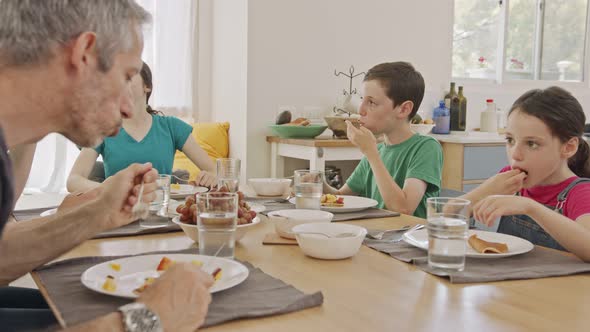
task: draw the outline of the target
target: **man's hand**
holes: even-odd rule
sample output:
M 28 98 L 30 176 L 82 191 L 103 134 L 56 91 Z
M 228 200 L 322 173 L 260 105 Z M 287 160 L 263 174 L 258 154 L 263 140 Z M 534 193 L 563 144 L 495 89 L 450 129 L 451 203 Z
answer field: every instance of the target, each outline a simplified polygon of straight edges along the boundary
M 159 316 L 164 331 L 192 332 L 202 325 L 205 319 L 211 299 L 209 289 L 213 284 L 213 278 L 209 275 L 205 273 L 198 267 L 190 263 L 176 263 L 154 283 L 141 294 L 137 301 L 145 304 Z
M 347 126 L 347 136 L 350 141 L 361 150 L 362 153 L 366 156 L 371 153 L 377 153 L 376 139 L 372 132 L 365 127 L 361 127 L 357 129 L 351 122 L 347 120 L 346 122 Z
M 104 229 L 110 229 L 120 227 L 133 221 L 131 209 L 138 200 L 139 189 L 143 180 L 144 185 L 142 201 L 148 203 L 154 200 L 156 196 L 155 191 L 158 187 L 156 182 L 158 175 L 157 170 L 153 169 L 151 163 L 144 164 L 133 164 L 125 169 L 106 179 L 98 189 L 96 200 L 98 205 L 97 213 L 105 213 L 104 225 Z

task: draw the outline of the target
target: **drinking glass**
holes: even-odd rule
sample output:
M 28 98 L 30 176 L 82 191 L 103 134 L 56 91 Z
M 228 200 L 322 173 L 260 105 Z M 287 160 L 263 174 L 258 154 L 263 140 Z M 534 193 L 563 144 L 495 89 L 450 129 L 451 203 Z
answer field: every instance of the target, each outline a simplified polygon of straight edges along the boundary
M 466 244 L 468 225 L 468 207 L 471 201 L 459 198 L 437 197 L 427 198 L 427 226 L 429 246 L 428 251 L 428 263 L 430 267 L 451 272 L 454 271 L 463 271 L 465 266 Z
M 149 204 L 149 215 L 144 219 L 140 219 L 140 226 L 143 227 L 150 228 L 167 226 L 169 224 L 168 211 L 168 207 L 170 199 L 170 192 L 171 176 L 160 174 L 156 180 L 157 188 L 155 192 L 156 198 Z
M 224 186 L 231 192 L 237 192 L 239 188 L 240 168 L 240 159 L 232 158 L 221 158 L 217 160 L 217 171 L 218 187 L 220 188 Z
M 210 192 L 208 193 L 199 193 L 196 198 L 197 209 L 198 211 L 197 220 L 199 252 L 203 255 L 216 256 L 234 259 L 235 234 L 237 223 L 238 193 L 218 192 Z
M 296 202 L 296 209 L 312 209 L 319 210 L 321 206 L 321 199 L 323 187 L 323 181 L 324 175 L 322 171 L 300 170 L 296 170 L 294 173 L 294 187 Z

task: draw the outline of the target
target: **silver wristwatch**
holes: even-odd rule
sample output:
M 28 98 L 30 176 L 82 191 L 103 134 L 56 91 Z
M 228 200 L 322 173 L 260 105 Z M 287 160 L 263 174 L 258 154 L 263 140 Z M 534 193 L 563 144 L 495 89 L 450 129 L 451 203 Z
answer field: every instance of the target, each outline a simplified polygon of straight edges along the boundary
M 122 306 L 118 310 L 122 313 L 123 319 L 123 323 L 126 332 L 163 332 L 159 317 L 144 304 L 138 302 L 135 302 Z

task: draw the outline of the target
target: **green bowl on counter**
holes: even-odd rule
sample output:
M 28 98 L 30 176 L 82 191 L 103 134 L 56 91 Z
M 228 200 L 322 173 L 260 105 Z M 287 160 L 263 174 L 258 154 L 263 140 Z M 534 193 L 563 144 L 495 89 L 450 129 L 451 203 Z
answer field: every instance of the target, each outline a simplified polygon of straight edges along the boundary
M 269 127 L 274 134 L 282 138 L 313 138 L 319 135 L 325 131 L 328 127 L 325 125 L 315 125 L 311 124 L 313 125 L 303 126 L 279 125 L 270 125 Z

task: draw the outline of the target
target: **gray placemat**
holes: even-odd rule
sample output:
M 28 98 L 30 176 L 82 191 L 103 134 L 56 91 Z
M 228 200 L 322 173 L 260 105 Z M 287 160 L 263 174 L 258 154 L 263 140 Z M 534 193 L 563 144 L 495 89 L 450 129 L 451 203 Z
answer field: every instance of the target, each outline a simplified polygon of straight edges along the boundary
M 24 221 L 37 218 L 40 218 L 40 214 L 45 211 L 55 208 L 56 208 L 56 206 L 54 207 L 48 207 L 36 209 L 25 210 L 13 211 L 13 215 L 16 221 Z
M 182 231 L 180 227 L 169 220 L 166 226 L 150 228 L 141 227 L 139 221 L 117 228 L 102 232 L 92 237 L 95 239 L 102 238 L 119 237 L 141 235 L 164 233 Z M 24 221 L 39 218 L 41 213 L 52 208 L 43 208 L 41 209 L 24 210 L 12 212 L 16 221 Z M 169 218 L 153 217 L 160 219 L 167 219 Z
M 173 222 L 169 220 L 166 226 L 150 228 L 141 227 L 139 221 L 134 222 L 130 224 L 117 228 L 106 231 L 98 234 L 93 237 L 94 239 L 103 238 L 117 237 L 130 236 L 152 234 L 174 232 L 183 230 L 178 225 L 173 223 Z
M 339 221 L 343 221 L 361 219 L 382 218 L 387 217 L 396 217 L 401 214 L 387 210 L 375 208 L 370 208 L 368 209 L 356 212 L 344 213 L 334 213 L 333 221 L 337 222 Z M 278 203 L 264 204 L 266 210 L 261 213 L 265 215 L 269 212 L 286 209 L 295 209 L 295 204 L 290 203 Z
M 524 254 L 503 258 L 489 259 L 466 258 L 465 270 L 460 272 L 447 273 L 430 268 L 428 264 L 427 251 L 413 246 L 402 241 L 396 242 L 386 242 L 400 237 L 398 233 L 385 235 L 383 240 L 364 239 L 364 244 L 371 248 L 387 254 L 401 261 L 415 264 L 419 268 L 424 271 L 442 277 L 448 277 L 452 283 L 475 283 L 521 279 L 531 279 L 569 275 L 581 273 L 590 272 L 590 265 L 573 256 L 565 255 L 558 251 L 537 246 L 530 252 Z
M 237 319 L 258 317 L 282 314 L 318 306 L 323 303 L 323 295 L 320 291 L 312 294 L 306 294 L 280 280 L 275 278 L 246 262 L 242 262 L 249 270 L 249 276 L 244 282 L 232 288 L 213 294 L 213 299 L 203 326 L 211 326 Z M 119 306 L 131 302 L 129 300 L 93 292 L 81 284 L 80 277 L 85 270 L 97 264 L 114 259 L 128 256 L 108 256 L 106 257 L 85 257 L 66 260 L 47 265 L 36 270 L 40 280 L 68 327 L 89 320 L 117 310 Z M 149 254 L 162 253 L 166 254 L 183 253 L 197 253 L 195 248 L 178 251 L 145 253 Z

